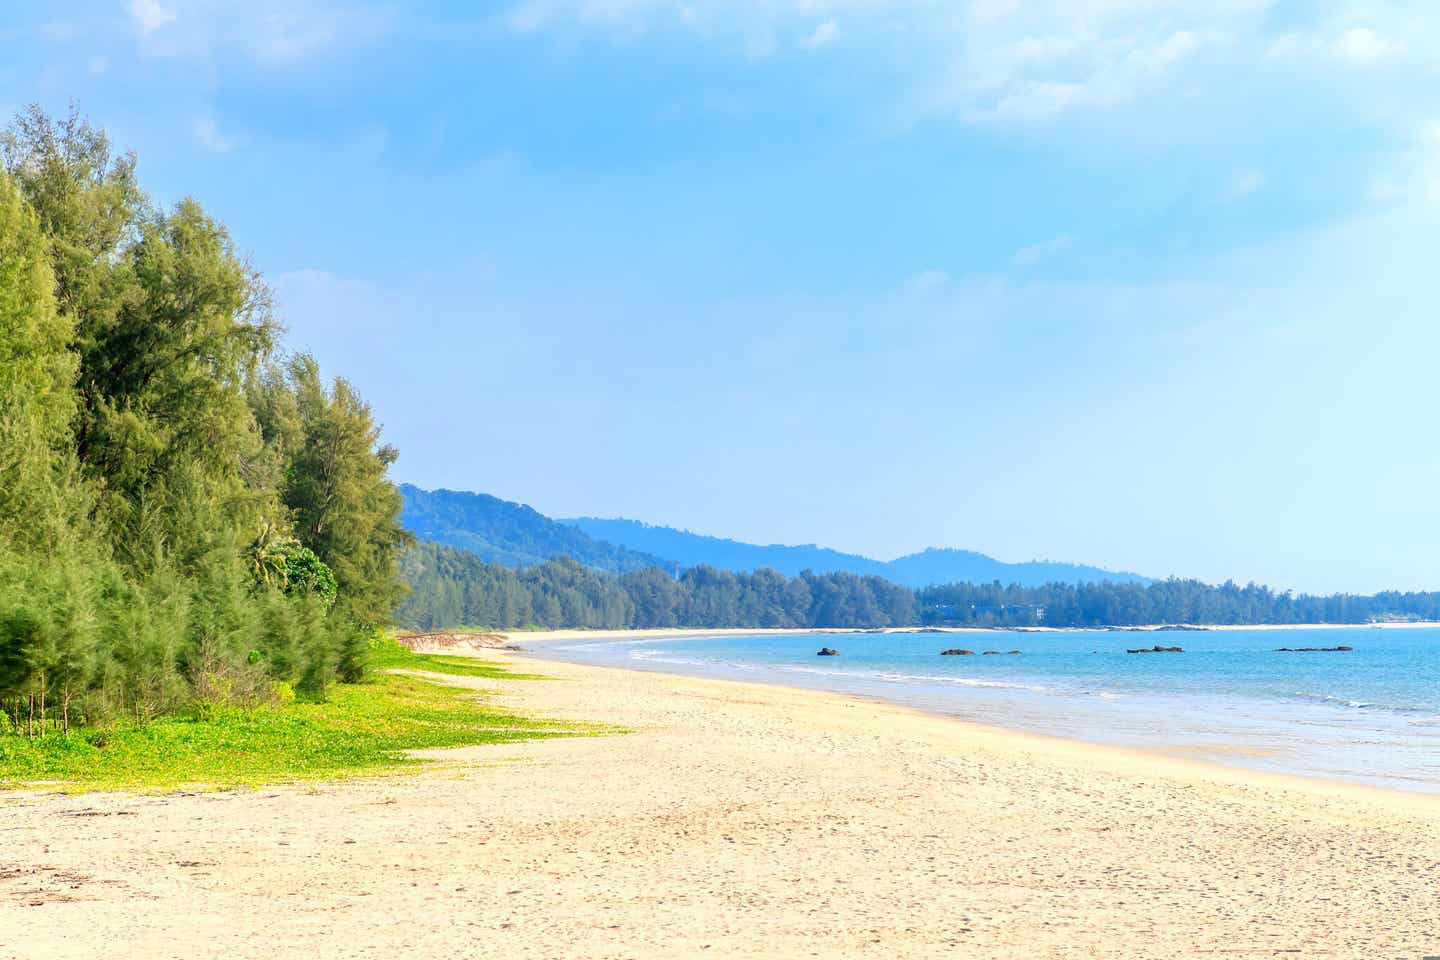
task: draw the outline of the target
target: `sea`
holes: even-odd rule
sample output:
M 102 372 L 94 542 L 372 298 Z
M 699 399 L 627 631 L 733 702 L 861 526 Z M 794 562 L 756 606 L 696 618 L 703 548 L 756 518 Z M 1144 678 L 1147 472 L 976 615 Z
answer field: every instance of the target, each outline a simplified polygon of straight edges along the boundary
M 918 633 L 845 633 L 590 639 L 534 645 L 530 653 L 574 662 L 801 687 L 875 698 L 976 722 L 1094 742 L 1139 747 L 1232 765 L 1424 792 L 1440 792 L 1440 628 L 1365 627 L 1324 629 Z M 1280 647 L 1352 647 L 1343 652 L 1279 652 Z M 1182 648 L 1182 652 L 1128 653 L 1156 646 Z M 973 649 L 974 656 L 940 655 L 949 648 Z M 835 648 L 839 656 L 816 656 L 821 647 Z

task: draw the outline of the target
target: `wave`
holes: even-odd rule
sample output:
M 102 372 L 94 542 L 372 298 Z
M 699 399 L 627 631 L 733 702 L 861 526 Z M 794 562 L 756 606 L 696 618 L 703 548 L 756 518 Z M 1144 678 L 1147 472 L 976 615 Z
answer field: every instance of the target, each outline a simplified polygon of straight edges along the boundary
M 1316 702 L 1329 703 L 1344 707 L 1348 709 L 1375 710 L 1404 714 L 1428 713 L 1435 708 L 1431 707 L 1372 702 L 1345 697 L 1304 691 L 1295 691 L 1292 696 Z M 1412 725 L 1440 725 L 1440 717 L 1432 717 L 1409 720 Z
M 665 655 L 666 651 L 635 651 L 630 654 L 630 659 L 647 663 L 654 663 L 681 666 L 690 666 L 707 668 L 720 667 L 746 671 L 760 669 L 753 665 L 738 663 L 717 658 L 701 659 L 691 659 Z
M 1327 694 L 1315 693 L 1307 691 L 1296 691 L 1291 695 L 1302 698 L 1315 701 L 1339 704 L 1351 708 L 1360 709 L 1373 708 L 1375 704 L 1365 701 L 1361 701 Z

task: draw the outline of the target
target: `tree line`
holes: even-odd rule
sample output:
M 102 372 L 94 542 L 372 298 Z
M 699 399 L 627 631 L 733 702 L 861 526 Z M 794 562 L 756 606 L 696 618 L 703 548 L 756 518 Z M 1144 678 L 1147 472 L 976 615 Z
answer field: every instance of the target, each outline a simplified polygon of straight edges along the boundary
M 1096 627 L 1171 624 L 1238 624 L 1363 623 L 1380 619 L 1440 620 L 1440 593 L 1310 596 L 1230 583 L 1215 586 L 1192 580 L 1173 579 L 1151 583 L 1054 583 L 1037 587 L 968 583 L 933 586 L 916 591 L 875 576 L 803 572 L 793 579 L 768 568 L 740 574 L 704 566 L 689 567 L 678 579 L 657 566 L 616 575 L 584 566 L 567 557 L 520 569 L 489 563 L 467 551 L 426 541 L 406 553 L 401 565 L 412 590 L 397 614 L 401 624 L 426 631 L 450 627 L 639 629 L 663 627 L 874 628 L 893 626 Z
M 371 410 L 344 379 L 326 382 L 312 357 L 284 353 L 265 281 L 238 253 L 228 231 L 191 198 L 162 209 L 137 185 L 135 156 L 113 152 L 105 133 L 74 114 L 57 120 L 31 107 L 0 136 L 0 711 L 0 728 L 35 733 L 122 716 L 145 718 L 204 701 L 253 702 L 287 693 L 322 698 L 330 681 L 359 679 L 370 635 L 389 621 L 403 589 L 397 557 L 410 538 L 399 524 L 400 497 L 387 475 L 396 451 L 382 444 Z
M 1091 627 L 1170 624 L 1252 625 L 1264 624 L 1362 623 L 1385 619 L 1440 620 L 1440 592 L 1385 592 L 1370 596 L 1342 594 L 1318 596 L 1280 592 L 1253 583 L 1242 587 L 1230 581 L 1216 587 L 1196 580 L 1169 579 L 1144 585 L 1131 583 L 1054 583 L 1039 587 L 1003 586 L 999 584 L 954 584 L 925 588 L 916 593 L 922 623 L 991 626 Z
M 915 595 L 911 590 L 878 577 L 839 572 L 788 577 L 768 568 L 741 574 L 704 566 L 690 567 L 677 579 L 658 566 L 617 574 L 586 567 L 566 556 L 520 570 L 486 562 L 473 553 L 428 541 L 407 552 L 401 565 L 411 590 L 396 616 L 401 624 L 426 631 L 463 625 L 512 630 L 523 627 L 637 629 L 670 627 L 865 628 L 906 625 L 916 622 Z

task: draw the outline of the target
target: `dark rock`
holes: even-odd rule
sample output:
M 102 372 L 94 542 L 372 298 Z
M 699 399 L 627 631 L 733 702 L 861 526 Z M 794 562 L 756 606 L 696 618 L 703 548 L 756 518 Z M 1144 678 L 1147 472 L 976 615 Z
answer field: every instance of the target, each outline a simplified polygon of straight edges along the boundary
M 817 656 L 838 656 L 839 652 L 835 648 L 824 647 L 818 651 Z
M 1352 652 L 1354 648 L 1349 646 L 1343 646 L 1327 647 L 1277 648 L 1275 652 Z
M 1022 650 L 1011 650 L 1007 651 L 1008 655 L 1018 655 L 1022 654 Z
M 1141 654 L 1165 652 L 1172 652 L 1179 653 L 1184 652 L 1182 647 L 1174 646 L 1166 647 L 1160 645 L 1156 645 L 1150 648 L 1132 649 L 1127 649 L 1126 653 L 1133 654 Z
M 983 655 L 999 655 L 1001 651 L 992 650 L 983 651 Z
M 962 656 L 973 655 L 973 651 L 966 649 L 953 648 L 942 651 L 941 655 L 944 656 L 958 655 Z

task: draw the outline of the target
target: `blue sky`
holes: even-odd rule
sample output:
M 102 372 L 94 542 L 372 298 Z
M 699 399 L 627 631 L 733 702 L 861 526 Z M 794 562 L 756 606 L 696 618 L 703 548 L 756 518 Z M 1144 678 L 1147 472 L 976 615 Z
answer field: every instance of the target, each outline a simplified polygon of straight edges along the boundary
M 1261 0 L 521 0 L 498 3 L 341 3 L 328 0 L 80 0 L 62 5 L 21 0 L 0 19 L 0 108 L 10 114 L 32 100 L 59 112 L 71 101 L 139 155 L 142 180 L 160 202 L 197 195 L 273 282 L 292 341 L 359 385 L 401 450 L 400 479 L 521 499 L 552 515 L 620 515 L 763 542 L 819 542 L 884 558 L 932 545 L 967 546 L 1011 561 L 1041 557 L 1310 590 L 1440 587 L 1440 327 L 1440 83 L 1440 10 L 1430 3 L 1295 3 Z

